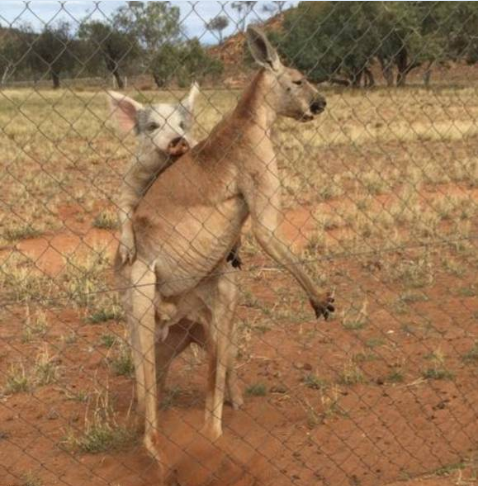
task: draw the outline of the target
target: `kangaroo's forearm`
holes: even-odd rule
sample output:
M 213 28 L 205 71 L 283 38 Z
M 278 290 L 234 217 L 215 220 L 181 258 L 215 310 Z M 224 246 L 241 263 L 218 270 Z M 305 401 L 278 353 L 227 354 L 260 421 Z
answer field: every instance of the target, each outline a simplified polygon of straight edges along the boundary
M 264 228 L 255 228 L 254 233 L 262 249 L 277 263 L 286 269 L 297 281 L 308 295 L 311 298 L 317 295 L 316 286 L 311 278 L 303 269 L 296 255 L 290 250 L 289 245 L 278 231 L 271 232 Z

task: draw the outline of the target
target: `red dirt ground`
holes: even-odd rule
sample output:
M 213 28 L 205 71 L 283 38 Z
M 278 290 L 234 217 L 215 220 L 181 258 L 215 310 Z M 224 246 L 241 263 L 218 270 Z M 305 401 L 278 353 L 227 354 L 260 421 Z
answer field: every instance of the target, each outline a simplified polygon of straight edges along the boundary
M 164 455 L 179 486 L 350 485 L 355 486 L 400 485 L 439 486 L 476 483 L 478 467 L 478 364 L 462 360 L 477 339 L 478 298 L 457 290 L 476 286 L 476 247 L 471 256 L 455 256 L 451 248 L 439 248 L 432 253 L 435 263 L 446 254 L 461 258 L 468 268 L 464 275 L 452 276 L 438 269 L 433 284 L 423 289 L 428 299 L 410 304 L 410 310 L 401 314 L 392 306 L 406 283 L 389 281 L 387 267 L 417 254 L 405 251 L 382 258 L 337 258 L 321 264 L 329 285 L 335 290 L 339 310 L 368 301 L 368 321 L 362 329 L 348 330 L 342 324 L 341 314 L 330 322 L 317 322 L 291 278 L 273 267 L 260 252 L 252 256 L 245 252 L 241 288 L 246 290 L 237 317 L 242 324 L 241 354 L 238 365 L 244 389 L 257 384 L 264 385 L 265 396 L 245 395 L 245 408 L 236 412 L 225 408 L 223 437 L 213 445 L 200 436 L 204 406 L 205 362 L 188 352 L 174 363 L 168 386 L 174 390 L 169 408 L 161 412 Z M 3 377 L 14 363 L 22 361 L 28 371 L 39 351 L 47 346 L 60 370 L 57 382 L 26 393 L 0 395 L 0 486 L 48 485 L 141 486 L 159 484 L 158 469 L 137 440 L 122 450 L 91 455 L 67 449 L 61 444 L 68 430 L 80 435 L 95 406 L 72 398 L 83 391 L 108 390 L 119 424 L 132 422 L 133 379 L 113 374 L 108 365 L 110 351 L 101 344 L 100 337 L 106 333 L 123 336 L 122 324 L 113 320 L 98 324 L 85 323 L 84 314 L 66 304 L 48 307 L 49 333 L 26 343 L 22 338 L 24 311 L 19 305 L 2 308 L 0 368 Z M 88 224 L 77 226 L 77 235 L 59 234 L 20 243 L 16 247 L 33 258 L 41 270 L 55 278 L 63 269 L 63 255 L 102 241 L 114 252 L 115 236 L 109 231 L 94 230 Z M 305 234 L 314 228 L 309 210 L 290 210 L 284 228 L 297 247 L 303 245 Z M 438 349 L 446 356 L 446 368 L 454 373 L 452 379 L 436 380 L 423 378 L 423 371 L 430 367 L 430 354 Z M 342 373 L 352 361 L 364 374 L 357 384 L 344 383 Z M 320 378 L 324 384 L 307 384 L 310 374 Z M 393 380 L 393 371 L 399 369 L 404 380 Z M 35 477 L 42 482 L 28 483 L 25 477 Z M 63 337 L 74 333 L 75 341 L 70 343 Z M 325 203 L 329 209 L 338 202 Z

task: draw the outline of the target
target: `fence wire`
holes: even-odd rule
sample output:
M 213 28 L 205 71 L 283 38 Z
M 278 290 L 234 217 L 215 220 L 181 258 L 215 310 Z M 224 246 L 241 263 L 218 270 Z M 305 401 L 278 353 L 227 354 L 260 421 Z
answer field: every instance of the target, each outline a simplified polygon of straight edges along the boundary
M 0 240 L 0 486 L 72 485 L 311 485 L 474 484 L 478 482 L 478 268 L 477 53 L 478 5 L 474 2 L 8 2 L 0 6 L 0 134 L 2 142 Z

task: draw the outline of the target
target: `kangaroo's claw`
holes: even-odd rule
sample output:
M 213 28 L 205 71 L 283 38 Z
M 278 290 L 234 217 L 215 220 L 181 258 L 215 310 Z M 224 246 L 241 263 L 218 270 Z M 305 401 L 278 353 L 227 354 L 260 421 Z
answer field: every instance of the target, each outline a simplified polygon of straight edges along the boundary
M 310 303 L 314 310 L 317 318 L 323 317 L 327 321 L 329 317 L 335 310 L 334 304 L 335 300 L 331 293 L 327 293 L 324 298 L 319 301 L 315 301 L 311 299 Z
M 227 261 L 231 263 L 231 265 L 235 268 L 241 269 L 242 267 L 242 261 L 238 254 L 237 254 L 234 250 L 230 252 L 227 257 Z

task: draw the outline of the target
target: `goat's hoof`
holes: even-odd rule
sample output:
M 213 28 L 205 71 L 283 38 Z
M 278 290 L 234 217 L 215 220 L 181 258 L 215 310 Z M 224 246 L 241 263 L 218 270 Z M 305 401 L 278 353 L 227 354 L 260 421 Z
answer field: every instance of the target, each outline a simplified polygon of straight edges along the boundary
M 318 301 L 312 300 L 312 298 L 310 302 L 315 312 L 317 318 L 324 317 L 324 320 L 328 320 L 329 316 L 336 310 L 333 304 L 336 301 L 331 293 L 327 293 L 324 298 Z

